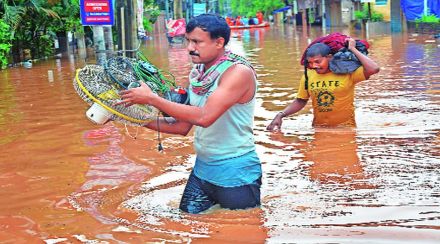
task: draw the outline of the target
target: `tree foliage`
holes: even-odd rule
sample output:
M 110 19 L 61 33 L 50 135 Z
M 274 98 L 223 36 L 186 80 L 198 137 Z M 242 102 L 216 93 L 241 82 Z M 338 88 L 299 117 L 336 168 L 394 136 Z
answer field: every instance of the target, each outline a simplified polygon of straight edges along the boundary
M 0 0 L 0 20 L 4 22 L 7 27 L 5 32 L 10 33 L 10 44 L 12 44 L 12 50 L 15 62 L 21 61 L 23 50 L 29 49 L 33 59 L 39 58 L 52 55 L 54 42 L 57 33 L 68 32 L 84 33 L 84 28 L 81 24 L 80 17 L 80 0 Z M 144 24 L 147 30 L 151 30 L 152 26 L 160 12 L 158 8 L 155 0 L 144 0 L 145 12 L 147 16 L 146 20 Z M 1 41 L 2 47 L 6 49 L 6 42 Z
M 261 0 L 257 1 L 251 0 L 231 0 L 231 8 L 234 15 L 247 16 L 255 16 L 255 14 L 259 11 L 263 12 L 265 15 L 269 15 L 272 11 L 285 6 L 285 4 L 283 0 Z
M 355 18 L 359 20 L 369 20 L 372 22 L 378 22 L 383 21 L 384 17 L 383 14 L 379 13 L 378 13 L 373 9 L 369 9 L 367 4 L 365 3 L 364 2 L 362 9 L 362 11 L 355 11 Z M 370 15 L 371 12 L 371 17 Z
M 0 12 L 3 12 L 2 20 L 10 26 L 13 38 L 16 32 L 21 30 L 23 25 L 30 21 L 37 22 L 41 23 L 40 18 L 43 22 L 47 19 L 59 18 L 58 14 L 49 7 L 47 1 L 39 0 L 25 0 L 11 1 L 1 0 L 0 8 Z M 35 25 L 40 25 L 36 23 Z
M 0 69 L 2 69 L 6 67 L 8 63 L 8 58 L 11 45 L 10 43 L 11 41 L 11 35 L 9 31 L 10 27 L 4 21 L 0 19 Z
M 158 16 L 160 15 L 160 11 L 158 6 L 155 2 L 154 0 L 144 0 L 144 11 L 146 15 L 143 16 L 143 26 L 146 31 L 151 32 L 153 29 L 153 25 L 156 21 Z
M 14 61 L 18 62 L 20 58 L 22 50 L 26 49 L 30 49 L 32 58 L 39 58 L 51 55 L 53 51 L 53 43 L 57 32 L 72 31 L 83 31 L 80 21 L 79 10 L 79 0 L 0 0 L 0 9 L 1 19 L 8 25 L 12 40 L 14 56 Z
M 58 14 L 59 18 L 55 20 L 51 26 L 52 30 L 57 32 L 64 31 L 84 32 L 81 24 L 80 15 L 80 6 L 79 0 L 53 0 L 51 8 Z

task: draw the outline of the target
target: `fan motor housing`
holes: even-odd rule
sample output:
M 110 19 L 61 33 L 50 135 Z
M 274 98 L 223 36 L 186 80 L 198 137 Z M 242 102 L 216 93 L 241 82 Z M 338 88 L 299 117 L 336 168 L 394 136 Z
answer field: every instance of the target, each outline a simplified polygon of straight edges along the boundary
M 111 119 L 112 113 L 111 113 L 99 104 L 95 102 L 86 112 L 86 114 L 87 118 L 93 122 L 93 123 L 102 125 L 106 123 Z

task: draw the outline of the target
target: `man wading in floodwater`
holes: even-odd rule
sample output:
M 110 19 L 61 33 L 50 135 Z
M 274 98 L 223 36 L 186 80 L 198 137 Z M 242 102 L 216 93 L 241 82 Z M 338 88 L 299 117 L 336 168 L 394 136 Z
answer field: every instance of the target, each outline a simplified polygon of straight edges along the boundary
M 235 209 L 242 209 L 260 206 L 261 166 L 260 161 L 256 153 L 252 128 L 253 124 L 256 89 L 256 74 L 249 62 L 244 58 L 225 50 L 230 37 L 230 29 L 224 18 L 209 14 L 202 14 L 190 20 L 186 28 L 187 49 L 195 66 L 190 74 L 189 100 L 191 105 L 178 104 L 162 98 L 153 93 L 149 87 L 142 82 L 140 87 L 121 92 L 123 101 L 119 103 L 128 106 L 135 104 L 148 104 L 157 108 L 175 119 L 161 119 L 158 123 L 154 121 L 144 126 L 148 128 L 174 134 L 187 135 L 193 126 L 196 125 L 194 144 L 197 155 L 195 165 L 189 178 L 180 203 L 180 210 L 191 213 L 199 213 L 218 203 L 222 208 Z
M 308 48 L 305 55 L 308 80 L 304 74 L 300 82 L 296 99 L 283 110 L 277 114 L 267 128 L 270 131 L 281 128 L 283 118 L 295 113 L 304 108 L 309 98 L 311 98 L 313 103 L 313 113 L 314 117 L 313 122 L 313 126 L 355 126 L 354 103 L 354 89 L 356 84 L 361 81 L 369 79 L 371 75 L 378 73 L 380 69 L 378 65 L 367 56 L 356 49 L 356 42 L 353 38 L 348 38 L 344 41 L 348 44 L 348 51 L 353 53 L 360 63 L 360 67 L 355 70 L 351 73 L 341 74 L 336 74 L 330 70 L 329 64 L 332 58 L 330 47 L 322 43 L 315 43 Z

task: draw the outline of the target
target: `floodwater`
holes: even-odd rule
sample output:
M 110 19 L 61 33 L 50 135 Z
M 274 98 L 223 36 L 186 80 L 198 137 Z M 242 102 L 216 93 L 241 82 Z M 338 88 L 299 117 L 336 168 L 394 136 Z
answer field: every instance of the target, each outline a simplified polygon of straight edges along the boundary
M 245 54 L 255 66 L 259 77 L 255 126 L 257 149 L 263 165 L 262 208 L 237 211 L 214 209 L 200 215 L 185 214 L 178 211 L 179 200 L 194 160 L 191 136 L 185 137 L 161 134 L 164 153 L 157 152 L 158 134 L 149 130 L 112 123 L 101 126 L 92 124 L 84 115 L 88 107 L 73 90 L 72 81 L 76 69 L 92 62 L 72 55 L 63 58 L 36 62 L 31 69 L 18 67 L 0 71 L 0 243 L 7 243 L 440 243 L 440 49 L 440 42 L 431 36 L 405 34 L 367 37 L 371 45 L 370 56 L 382 66 L 381 72 L 356 87 L 356 129 L 314 129 L 311 125 L 312 116 L 310 104 L 298 114 L 285 119 L 281 132 L 271 133 L 264 130 L 272 118 L 294 98 L 302 68 L 299 64 L 300 56 L 309 42 L 322 34 L 318 28 L 305 31 L 287 26 L 233 32 L 230 46 L 234 51 Z M 186 84 L 190 65 L 186 50 L 178 45 L 168 46 L 164 37 L 143 42 L 142 51 L 155 65 L 174 74 L 182 85 Z M 350 33 L 361 38 L 359 33 Z

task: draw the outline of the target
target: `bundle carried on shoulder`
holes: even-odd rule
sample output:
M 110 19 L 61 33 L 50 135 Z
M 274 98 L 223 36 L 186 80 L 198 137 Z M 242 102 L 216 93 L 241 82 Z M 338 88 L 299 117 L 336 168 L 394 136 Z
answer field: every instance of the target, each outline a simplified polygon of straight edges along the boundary
M 91 106 L 85 115 L 93 122 L 97 124 L 104 124 L 109 121 L 113 121 L 136 126 L 141 126 L 155 119 L 161 114 L 154 106 L 137 104 L 126 107 L 123 105 L 114 105 L 122 100 L 118 91 L 139 87 L 139 82 L 143 82 L 148 85 L 153 92 L 168 100 L 180 103 L 186 103 L 187 97 L 186 91 L 177 87 L 173 76 L 170 74 L 166 77 L 163 72 L 152 64 L 139 52 L 136 58 L 116 57 L 110 58 L 104 66 L 94 65 L 89 65 L 77 70 L 73 84 L 74 88 L 81 98 Z
M 322 43 L 326 45 L 331 49 L 331 53 L 333 56 L 332 60 L 330 61 L 329 68 L 333 73 L 338 74 L 344 74 L 351 73 L 361 66 L 360 62 L 357 58 L 352 52 L 348 50 L 346 40 L 349 36 L 336 32 L 322 37 L 316 38 L 313 42 L 309 44 L 306 50 L 312 45 L 316 43 Z M 356 39 L 356 48 L 362 53 L 366 55 L 368 54 L 368 50 L 370 46 L 368 42 L 364 40 Z M 301 59 L 301 65 L 304 65 L 305 60 L 306 52 L 304 52 Z

